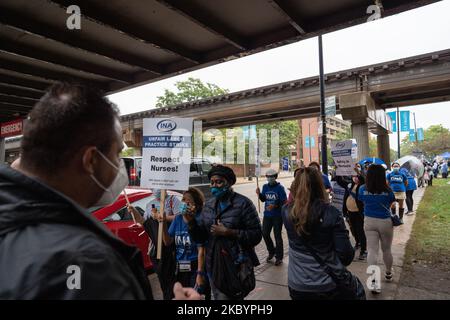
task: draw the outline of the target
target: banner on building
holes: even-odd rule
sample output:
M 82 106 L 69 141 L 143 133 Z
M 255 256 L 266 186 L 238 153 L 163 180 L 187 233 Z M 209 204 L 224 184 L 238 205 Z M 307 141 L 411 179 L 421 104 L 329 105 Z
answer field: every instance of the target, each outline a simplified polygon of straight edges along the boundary
M 411 129 L 409 133 L 409 140 L 410 142 L 414 142 L 416 141 L 415 130 L 413 129 Z
M 410 111 L 400 111 L 400 127 L 401 132 L 409 132 L 411 128 L 410 127 Z
M 417 140 L 420 141 L 424 141 L 424 133 L 423 128 L 418 128 L 417 131 Z
M 389 112 L 387 113 L 390 117 L 392 121 L 392 132 L 397 132 L 397 120 L 396 111 L 392 111 L 394 112 Z
M 149 118 L 143 120 L 143 154 L 142 169 L 141 186 L 148 188 L 179 190 L 187 190 L 189 186 L 189 178 L 191 158 L 191 145 L 193 118 Z
M 334 161 L 336 165 L 336 176 L 349 176 L 354 174 L 354 166 L 356 161 L 357 153 L 357 144 L 355 139 L 350 139 L 352 140 L 337 141 L 331 142 L 331 154 Z

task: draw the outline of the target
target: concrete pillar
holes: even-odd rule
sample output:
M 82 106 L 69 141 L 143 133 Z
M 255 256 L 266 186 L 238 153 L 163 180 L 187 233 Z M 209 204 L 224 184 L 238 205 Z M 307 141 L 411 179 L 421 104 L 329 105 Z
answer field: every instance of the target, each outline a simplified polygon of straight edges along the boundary
M 386 133 L 382 133 L 377 135 L 377 152 L 378 158 L 382 159 L 390 169 L 390 147 L 389 136 L 387 132 Z
M 356 123 L 352 123 L 351 127 L 352 131 L 352 136 L 356 139 L 357 143 L 357 149 L 358 151 L 357 157 L 358 162 L 364 158 L 369 156 L 369 135 L 368 126 L 367 122 L 362 122 Z
M 5 146 L 5 138 L 0 138 L 0 164 L 4 164 L 5 162 L 5 155 L 6 151 Z

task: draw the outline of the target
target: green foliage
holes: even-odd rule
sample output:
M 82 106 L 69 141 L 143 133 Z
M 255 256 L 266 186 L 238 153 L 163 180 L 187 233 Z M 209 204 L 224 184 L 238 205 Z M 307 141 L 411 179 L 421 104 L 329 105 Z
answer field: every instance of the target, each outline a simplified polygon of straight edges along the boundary
M 134 149 L 132 148 L 126 148 L 128 149 L 124 149 L 121 153 L 121 157 L 125 157 L 134 156 Z
M 221 88 L 214 84 L 208 83 L 204 83 L 199 79 L 189 77 L 187 81 L 178 81 L 175 85 L 177 92 L 165 89 L 164 95 L 157 97 L 157 102 L 155 106 L 159 108 L 202 99 L 204 98 L 227 94 L 229 90 Z
M 299 134 L 299 128 L 297 120 L 291 120 L 289 121 L 284 121 L 265 124 L 259 124 L 256 126 L 258 134 L 260 129 L 267 129 L 267 134 L 268 146 L 271 146 L 271 130 L 274 129 L 279 130 L 279 146 L 280 150 L 279 157 L 280 159 L 285 156 L 290 156 L 289 150 L 291 145 L 296 145 L 297 141 L 297 138 Z
M 424 131 L 424 141 L 417 142 L 409 142 L 409 135 L 402 139 L 401 146 L 401 154 L 404 155 L 412 154 L 413 150 L 421 150 L 428 157 L 433 157 L 442 153 L 446 151 L 450 150 L 450 129 L 445 128 L 441 125 L 433 125 Z

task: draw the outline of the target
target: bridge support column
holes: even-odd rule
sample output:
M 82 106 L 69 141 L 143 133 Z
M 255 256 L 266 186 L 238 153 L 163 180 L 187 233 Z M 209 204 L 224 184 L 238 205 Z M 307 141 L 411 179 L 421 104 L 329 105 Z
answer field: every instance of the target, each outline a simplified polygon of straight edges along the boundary
M 358 161 L 362 160 L 364 158 L 369 156 L 369 136 L 368 125 L 366 121 L 361 122 L 357 123 L 352 123 L 351 127 L 352 133 L 353 138 L 355 138 L 357 142 L 357 151 L 358 149 L 357 157 Z
M 377 135 L 377 152 L 378 158 L 382 159 L 390 169 L 390 147 L 389 136 L 387 131 L 384 132 Z

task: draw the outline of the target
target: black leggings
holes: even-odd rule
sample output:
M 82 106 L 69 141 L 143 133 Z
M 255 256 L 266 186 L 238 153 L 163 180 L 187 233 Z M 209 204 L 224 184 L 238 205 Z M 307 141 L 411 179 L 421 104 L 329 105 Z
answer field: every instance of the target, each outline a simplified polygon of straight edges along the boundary
M 355 238 L 356 241 L 360 243 L 361 247 L 361 252 L 363 252 L 367 250 L 367 245 L 366 236 L 364 230 L 364 214 L 361 212 L 351 212 L 349 211 L 348 213 L 350 225 L 353 230 Z
M 413 196 L 414 190 L 407 190 L 406 193 L 406 203 L 408 211 L 413 211 L 413 204 L 414 206 Z

